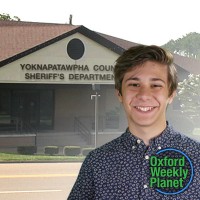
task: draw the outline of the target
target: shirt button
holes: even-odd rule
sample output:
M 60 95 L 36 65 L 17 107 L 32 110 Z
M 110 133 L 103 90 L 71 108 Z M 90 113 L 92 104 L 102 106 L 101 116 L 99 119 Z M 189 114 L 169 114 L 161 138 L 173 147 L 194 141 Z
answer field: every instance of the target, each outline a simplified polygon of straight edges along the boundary
M 141 140 L 138 139 L 137 142 L 139 145 L 141 142 Z
M 145 183 L 144 188 L 145 189 L 148 187 Z
M 161 148 L 161 146 L 158 146 L 158 150 L 162 149 Z
M 136 147 L 137 146 L 132 146 L 132 150 L 134 150 Z
M 147 155 L 145 155 L 145 159 L 149 160 L 147 159 L 149 159 L 149 156 Z

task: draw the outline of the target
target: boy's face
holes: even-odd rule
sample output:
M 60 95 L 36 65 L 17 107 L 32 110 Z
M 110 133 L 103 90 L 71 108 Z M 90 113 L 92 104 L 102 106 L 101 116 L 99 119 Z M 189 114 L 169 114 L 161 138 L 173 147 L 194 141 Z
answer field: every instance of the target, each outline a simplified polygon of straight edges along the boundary
M 151 61 L 147 61 L 141 66 L 133 68 L 126 73 L 125 74 L 122 83 L 122 95 L 118 95 L 119 101 L 123 104 L 128 120 L 129 126 L 131 125 L 135 126 L 155 127 L 159 128 L 166 124 L 166 109 L 167 105 L 171 103 L 175 94 L 169 97 L 168 80 L 167 66 L 156 62 Z

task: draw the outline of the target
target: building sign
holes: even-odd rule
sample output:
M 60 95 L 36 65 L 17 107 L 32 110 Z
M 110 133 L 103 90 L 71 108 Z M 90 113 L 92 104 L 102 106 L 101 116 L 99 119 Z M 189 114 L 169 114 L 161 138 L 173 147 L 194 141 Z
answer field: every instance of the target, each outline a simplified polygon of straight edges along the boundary
M 90 67 L 87 65 L 79 65 L 73 64 L 75 65 L 65 64 L 20 64 L 21 71 L 24 72 L 24 79 L 28 81 L 29 80 L 47 80 L 52 81 L 50 80 L 59 81 L 68 81 L 66 82 L 73 81 L 95 81 L 99 82 L 106 81 L 113 81 L 114 79 L 113 71 L 114 67 L 113 65 L 99 65 L 97 64 Z

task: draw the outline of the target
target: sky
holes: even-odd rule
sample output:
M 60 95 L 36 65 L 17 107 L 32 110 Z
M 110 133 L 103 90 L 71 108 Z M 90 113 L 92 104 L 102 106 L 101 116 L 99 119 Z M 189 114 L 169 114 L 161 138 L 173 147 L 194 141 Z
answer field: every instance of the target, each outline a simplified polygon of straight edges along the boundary
M 51 23 L 69 23 L 69 16 L 72 15 L 72 23 L 75 25 L 82 25 L 93 31 L 102 33 L 137 43 L 145 44 L 149 45 L 153 44 L 158 45 L 162 45 L 168 42 L 172 39 L 175 40 L 182 37 L 191 32 L 195 32 L 200 33 L 200 22 L 199 24 L 200 17 L 199 0 L 120 0 L 122 1 L 114 0 L 36 0 L 5 0 L 0 2 L 0 14 L 6 13 L 12 17 L 16 16 L 20 18 L 21 21 L 40 22 Z

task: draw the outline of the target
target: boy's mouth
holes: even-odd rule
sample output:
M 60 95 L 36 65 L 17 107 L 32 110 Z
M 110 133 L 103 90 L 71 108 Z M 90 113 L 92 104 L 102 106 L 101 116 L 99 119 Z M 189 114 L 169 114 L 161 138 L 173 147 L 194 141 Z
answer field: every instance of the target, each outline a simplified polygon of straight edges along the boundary
M 142 112 L 146 112 L 150 111 L 156 107 L 150 106 L 135 106 L 136 109 L 142 111 Z

